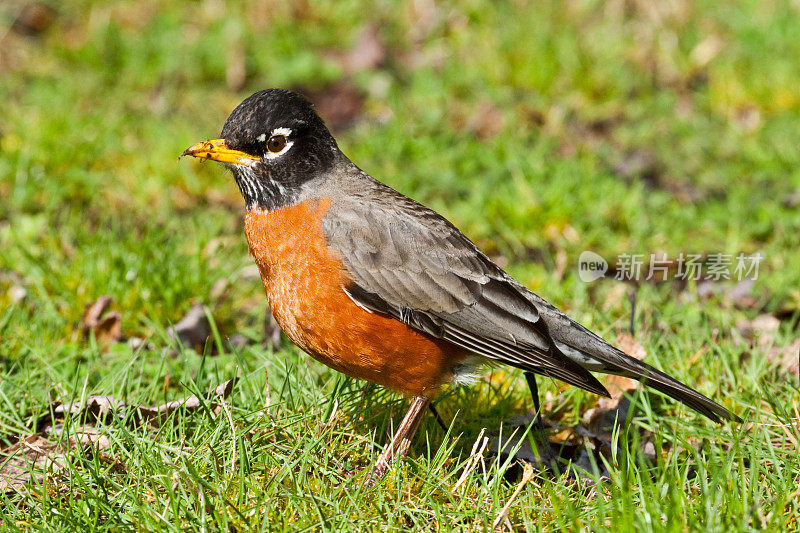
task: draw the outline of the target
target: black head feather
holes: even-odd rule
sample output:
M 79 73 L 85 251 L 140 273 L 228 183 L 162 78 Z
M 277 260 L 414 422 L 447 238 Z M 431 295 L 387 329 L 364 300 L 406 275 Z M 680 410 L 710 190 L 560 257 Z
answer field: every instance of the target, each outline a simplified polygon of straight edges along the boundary
M 220 135 L 228 147 L 262 159 L 253 166 L 229 165 L 245 200 L 248 210 L 257 207 L 271 209 L 289 204 L 294 201 L 303 184 L 319 178 L 332 166 L 339 152 L 338 146 L 322 120 L 315 112 L 312 105 L 305 97 L 286 89 L 269 89 L 254 93 L 235 108 L 226 121 Z M 285 135 L 289 148 L 279 155 L 271 154 L 267 147 L 267 141 L 276 133 Z

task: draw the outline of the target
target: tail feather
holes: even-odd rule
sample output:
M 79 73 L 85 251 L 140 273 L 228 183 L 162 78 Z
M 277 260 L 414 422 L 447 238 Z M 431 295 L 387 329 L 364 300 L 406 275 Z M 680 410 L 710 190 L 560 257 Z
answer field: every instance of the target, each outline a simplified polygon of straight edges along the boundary
M 573 350 L 562 350 L 565 354 L 586 368 L 595 371 L 620 375 L 636 379 L 697 411 L 715 422 L 719 422 L 723 419 L 742 422 L 742 420 L 722 406 L 666 374 L 632 357 L 609 344 L 595 334 L 588 330 L 536 295 L 528 292 L 527 297 L 537 308 L 548 327 L 548 331 L 559 345 L 565 345 Z
M 647 386 L 657 390 L 697 411 L 718 424 L 722 419 L 731 420 L 741 423 L 741 419 L 722 406 L 691 388 L 666 374 L 650 366 L 631 358 L 647 370 L 643 373 L 629 371 L 621 374 L 638 380 Z

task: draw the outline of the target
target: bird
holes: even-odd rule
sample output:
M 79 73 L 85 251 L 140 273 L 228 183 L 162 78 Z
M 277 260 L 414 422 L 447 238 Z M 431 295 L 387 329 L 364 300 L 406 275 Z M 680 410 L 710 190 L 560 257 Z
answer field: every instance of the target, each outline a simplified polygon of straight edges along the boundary
M 474 383 L 483 364 L 503 364 L 523 370 L 539 417 L 540 413 L 535 375 L 552 378 L 605 397 L 610 395 L 592 371 L 635 379 L 684 404 L 717 423 L 723 420 L 742 421 L 726 408 L 661 371 L 617 349 L 511 277 L 446 218 L 367 174 L 345 155 L 309 100 L 291 90 L 274 88 L 256 92 L 240 103 L 229 115 L 218 138 L 193 144 L 180 155 L 222 162 L 231 172 L 245 203 L 244 230 L 249 250 L 258 268 L 271 311 L 285 334 L 311 357 L 341 373 L 383 386 L 411 398 L 410 408 L 371 471 L 371 480 L 383 478 L 392 463 L 406 454 L 421 419 L 445 386 Z

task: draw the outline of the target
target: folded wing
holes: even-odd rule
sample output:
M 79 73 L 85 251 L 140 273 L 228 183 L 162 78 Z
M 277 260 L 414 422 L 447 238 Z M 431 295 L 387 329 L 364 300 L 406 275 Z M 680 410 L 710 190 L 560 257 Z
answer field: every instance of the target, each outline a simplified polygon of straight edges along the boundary
M 389 189 L 393 197 L 372 196 L 367 203 L 355 200 L 336 202 L 336 210 L 331 210 L 323 220 L 323 226 L 330 248 L 341 257 L 353 281 L 344 289 L 355 302 L 371 311 L 388 315 L 416 329 L 446 340 L 489 359 L 558 379 L 601 395 L 608 395 L 607 391 L 588 371 L 560 352 L 552 341 L 535 307 L 507 281 L 505 273 L 487 258 L 451 224 L 434 212 Z

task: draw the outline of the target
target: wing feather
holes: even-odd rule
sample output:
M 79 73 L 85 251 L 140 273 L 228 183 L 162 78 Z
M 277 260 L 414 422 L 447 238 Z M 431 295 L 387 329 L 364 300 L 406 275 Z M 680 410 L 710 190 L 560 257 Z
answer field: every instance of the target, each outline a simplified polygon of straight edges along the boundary
M 353 282 L 344 289 L 354 301 L 365 308 L 394 317 L 414 328 L 457 345 L 489 359 L 558 379 L 602 395 L 608 392 L 588 371 L 560 352 L 547 333 L 536 308 L 507 280 L 507 276 L 454 227 L 436 214 L 404 197 L 400 202 L 405 209 L 398 209 L 396 196 L 391 204 L 374 201 L 348 204 L 340 201 L 336 210 L 327 213 L 322 225 L 330 246 L 342 259 Z M 420 211 L 427 224 L 422 224 L 419 219 Z

